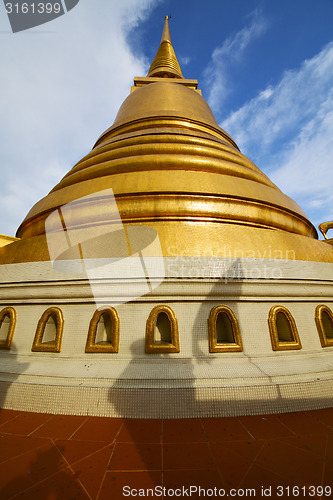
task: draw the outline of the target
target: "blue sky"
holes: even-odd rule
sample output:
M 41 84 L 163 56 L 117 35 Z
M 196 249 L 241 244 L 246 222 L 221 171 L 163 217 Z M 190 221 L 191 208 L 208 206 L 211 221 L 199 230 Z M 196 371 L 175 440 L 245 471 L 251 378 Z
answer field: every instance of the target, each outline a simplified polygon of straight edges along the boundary
M 333 218 L 333 0 L 236 0 L 229 2 L 222 0 L 108 0 L 80 0 L 79 4 L 67 14 L 47 24 L 25 32 L 12 34 L 3 4 L 0 4 L 0 62 L 2 70 L 0 108 L 0 163 L 3 194 L 0 199 L 0 233 L 13 235 L 30 208 L 51 189 L 72 166 L 90 150 L 98 136 L 111 125 L 124 98 L 128 95 L 134 76 L 145 76 L 159 45 L 165 15 L 171 15 L 170 26 L 173 45 L 185 77 L 198 79 L 204 97 L 210 105 L 221 127 L 233 136 L 243 153 L 253 161 L 287 194 L 295 199 L 315 225 Z

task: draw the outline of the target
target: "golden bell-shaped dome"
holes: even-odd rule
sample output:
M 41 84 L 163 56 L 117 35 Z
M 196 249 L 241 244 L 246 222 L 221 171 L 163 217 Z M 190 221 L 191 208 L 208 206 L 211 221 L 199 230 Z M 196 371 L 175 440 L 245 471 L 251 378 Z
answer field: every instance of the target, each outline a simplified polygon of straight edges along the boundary
M 211 110 L 192 81 L 184 79 L 173 58 L 167 60 L 160 57 L 158 52 L 147 78 L 136 79 L 136 86 L 121 106 L 112 126 L 103 133 L 90 153 L 77 163 L 50 193 L 33 207 L 19 228 L 17 234 L 22 240 L 18 259 L 29 260 L 48 259 L 48 252 L 40 242 L 45 238 L 45 222 L 49 215 L 64 205 L 75 201 L 68 228 L 74 230 L 91 225 L 108 225 L 113 217 L 100 194 L 105 189 L 112 188 L 122 222 L 126 226 L 147 226 L 156 229 L 164 256 L 203 256 L 301 259 L 333 262 L 333 250 L 331 246 L 318 241 L 316 230 L 296 203 L 280 191 L 260 169 L 240 152 L 235 142 L 217 123 Z M 171 46 L 168 23 L 166 19 L 161 45 L 165 43 Z M 164 67 L 162 78 L 156 69 Z

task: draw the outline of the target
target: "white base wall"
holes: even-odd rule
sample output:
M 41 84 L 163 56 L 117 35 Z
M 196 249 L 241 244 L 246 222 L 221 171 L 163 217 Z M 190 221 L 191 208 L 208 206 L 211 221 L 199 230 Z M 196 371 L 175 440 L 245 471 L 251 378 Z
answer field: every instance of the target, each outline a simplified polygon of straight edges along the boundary
M 314 318 L 315 309 L 318 304 L 324 304 L 333 309 L 333 265 L 313 262 L 250 259 L 165 259 L 166 278 L 156 277 L 156 283 L 161 283 L 149 293 L 126 303 L 126 295 L 133 295 L 136 289 L 141 290 L 140 279 L 100 278 L 94 282 L 94 293 L 91 292 L 91 282 L 85 277 L 54 271 L 50 262 L 5 265 L 0 267 L 0 308 L 11 306 L 17 310 L 17 322 L 12 350 L 0 352 L 0 406 L 19 410 L 57 413 L 154 418 L 209 417 L 305 410 L 333 406 L 333 347 L 322 348 Z M 180 345 L 180 354 L 144 354 L 146 321 L 151 310 L 158 304 L 168 304 L 174 311 L 178 321 Z M 208 319 L 211 309 L 218 304 L 231 306 L 238 319 L 244 348 L 243 352 L 210 354 L 208 342 Z M 84 353 L 89 324 L 96 306 L 112 304 L 117 310 L 120 322 L 120 353 Z M 268 312 L 273 305 L 282 305 L 288 308 L 295 319 L 302 346 L 299 351 L 273 351 L 268 326 Z M 32 352 L 31 348 L 39 319 L 45 310 L 55 305 L 63 311 L 64 327 L 61 353 Z

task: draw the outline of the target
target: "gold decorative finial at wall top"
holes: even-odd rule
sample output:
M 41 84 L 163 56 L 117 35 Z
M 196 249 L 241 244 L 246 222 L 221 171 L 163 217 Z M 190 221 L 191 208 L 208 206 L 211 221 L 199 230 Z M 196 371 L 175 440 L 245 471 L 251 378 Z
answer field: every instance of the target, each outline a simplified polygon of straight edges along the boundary
M 318 227 L 321 232 L 326 240 L 328 240 L 327 233 L 327 232 L 329 229 L 333 229 L 333 221 L 328 221 L 330 222 L 324 222 L 320 224 L 319 225 Z

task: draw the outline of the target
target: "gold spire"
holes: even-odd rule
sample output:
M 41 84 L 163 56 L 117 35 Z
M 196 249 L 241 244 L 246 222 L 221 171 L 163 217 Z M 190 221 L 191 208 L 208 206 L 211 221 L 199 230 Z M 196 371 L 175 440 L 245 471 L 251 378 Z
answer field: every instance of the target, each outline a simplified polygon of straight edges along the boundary
M 147 77 L 160 77 L 183 78 L 182 72 L 174 51 L 171 41 L 168 19 L 170 19 L 166 15 L 165 22 L 160 46 L 154 59 L 151 65 Z
M 165 22 L 163 31 L 161 40 L 161 44 L 164 41 L 169 41 L 171 44 L 171 39 L 169 25 L 169 21 L 168 23 L 169 18 L 167 15 L 165 18 Z

